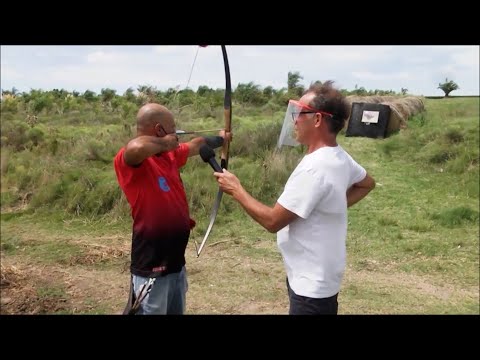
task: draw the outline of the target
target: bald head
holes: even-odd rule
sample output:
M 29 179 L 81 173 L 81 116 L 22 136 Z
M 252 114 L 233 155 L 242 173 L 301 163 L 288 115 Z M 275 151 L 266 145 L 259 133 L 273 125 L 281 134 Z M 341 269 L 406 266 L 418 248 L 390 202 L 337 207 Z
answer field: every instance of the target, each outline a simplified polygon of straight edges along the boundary
M 170 127 L 174 125 L 174 121 L 173 114 L 165 107 L 159 104 L 153 103 L 148 103 L 141 107 L 137 114 L 137 133 L 141 134 L 148 135 L 155 131 L 155 125 L 159 123 L 166 128 Z

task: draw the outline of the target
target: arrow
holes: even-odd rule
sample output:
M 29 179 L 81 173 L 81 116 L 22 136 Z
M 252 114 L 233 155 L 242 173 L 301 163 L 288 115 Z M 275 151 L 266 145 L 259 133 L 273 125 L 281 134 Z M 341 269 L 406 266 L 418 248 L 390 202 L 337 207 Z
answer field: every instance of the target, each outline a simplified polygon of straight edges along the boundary
M 218 131 L 223 130 L 221 129 L 209 129 L 207 130 L 189 131 L 180 130 L 176 130 L 176 135 L 181 135 L 194 134 L 207 132 Z

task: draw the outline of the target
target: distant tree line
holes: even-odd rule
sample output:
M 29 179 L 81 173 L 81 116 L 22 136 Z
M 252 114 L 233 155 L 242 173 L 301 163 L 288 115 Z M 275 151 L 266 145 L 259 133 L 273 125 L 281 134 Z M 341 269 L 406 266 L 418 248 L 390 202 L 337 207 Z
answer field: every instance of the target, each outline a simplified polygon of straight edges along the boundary
M 157 102 L 173 108 L 180 109 L 193 106 L 193 110 L 202 111 L 207 113 L 223 105 L 224 89 L 214 89 L 207 86 L 199 86 L 196 92 L 189 88 L 180 90 L 172 88 L 162 91 L 151 85 L 140 85 L 135 89 L 130 86 L 121 96 L 115 89 L 103 88 L 98 94 L 90 90 L 81 93 L 77 91 L 70 92 L 63 89 L 44 90 L 33 89 L 29 92 L 20 92 L 14 87 L 10 90 L 2 90 L 2 111 L 17 111 L 20 107 L 29 114 L 36 115 L 43 111 L 48 114 L 62 114 L 66 112 L 83 109 L 87 105 L 99 107 L 107 112 L 117 112 L 128 114 L 135 108 L 149 102 Z M 252 82 L 239 84 L 234 90 L 232 96 L 234 103 L 243 105 L 260 106 L 269 106 L 273 108 L 285 106 L 291 98 L 299 98 L 306 88 L 299 83 L 303 77 L 297 72 L 288 72 L 287 88 L 275 89 L 271 86 L 263 87 Z M 408 90 L 402 87 L 399 93 L 392 90 L 367 90 L 363 87 L 356 85 L 353 90 L 341 89 L 344 95 L 370 96 L 375 95 L 406 95 Z M 451 91 L 456 90 L 450 81 L 447 89 L 446 96 Z

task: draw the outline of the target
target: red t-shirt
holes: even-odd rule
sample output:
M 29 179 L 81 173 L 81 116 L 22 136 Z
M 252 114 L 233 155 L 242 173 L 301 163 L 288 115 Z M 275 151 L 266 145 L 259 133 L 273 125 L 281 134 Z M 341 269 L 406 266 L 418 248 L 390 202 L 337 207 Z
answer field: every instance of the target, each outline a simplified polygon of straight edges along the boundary
M 187 161 L 189 149 L 187 144 L 183 143 L 175 150 L 146 158 L 137 168 L 127 165 L 124 160 L 125 148 L 120 149 L 114 160 L 114 166 L 119 184 L 130 204 L 133 221 L 132 248 L 131 257 L 131 272 L 136 275 L 147 277 L 154 277 L 179 272 L 185 263 L 185 252 L 191 229 L 196 224 L 190 217 L 186 195 L 180 175 L 179 170 Z

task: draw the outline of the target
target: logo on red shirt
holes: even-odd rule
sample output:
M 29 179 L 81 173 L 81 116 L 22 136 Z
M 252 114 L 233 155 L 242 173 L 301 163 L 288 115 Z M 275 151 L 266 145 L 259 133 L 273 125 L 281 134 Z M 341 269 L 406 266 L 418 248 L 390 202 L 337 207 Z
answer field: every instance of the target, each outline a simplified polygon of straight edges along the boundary
M 166 177 L 159 177 L 158 179 L 158 183 L 161 190 L 165 192 L 166 192 L 170 191 L 170 187 L 169 187 L 165 178 Z

